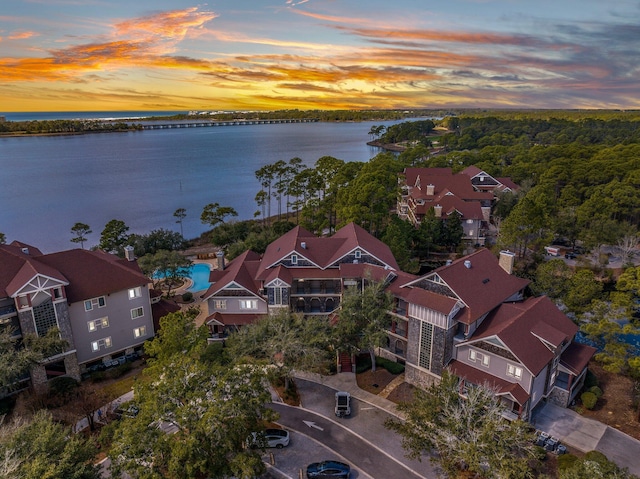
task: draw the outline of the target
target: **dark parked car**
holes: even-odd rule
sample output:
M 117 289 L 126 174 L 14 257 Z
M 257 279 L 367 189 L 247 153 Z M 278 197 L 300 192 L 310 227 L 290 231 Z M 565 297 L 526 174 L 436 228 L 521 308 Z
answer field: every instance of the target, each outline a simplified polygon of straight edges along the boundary
M 322 461 L 324 462 L 313 463 L 307 466 L 307 478 L 310 479 L 349 479 L 350 475 L 350 466 L 344 463 L 336 461 Z
M 568 252 L 565 254 L 565 258 L 568 259 L 576 259 L 577 257 L 577 255 L 573 252 Z

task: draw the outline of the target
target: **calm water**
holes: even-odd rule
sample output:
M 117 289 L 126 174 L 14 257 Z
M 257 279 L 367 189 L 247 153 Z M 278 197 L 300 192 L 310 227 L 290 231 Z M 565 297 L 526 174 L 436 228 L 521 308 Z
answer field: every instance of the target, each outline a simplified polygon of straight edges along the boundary
M 252 219 L 258 208 L 254 199 L 260 188 L 254 172 L 264 165 L 299 156 L 309 167 L 326 154 L 346 161 L 367 161 L 378 153 L 378 149 L 367 146 L 371 125 L 390 125 L 398 122 L 362 122 L 358 123 L 314 123 L 235 126 L 67 136 L 0 139 L 0 231 L 6 235 L 8 241 L 19 240 L 49 252 L 73 248 L 70 229 L 76 221 L 88 224 L 93 230 L 86 245 L 96 245 L 105 224 L 112 219 L 123 220 L 130 228 L 129 232 L 143 234 L 158 228 L 179 230 L 172 213 L 180 207 L 188 211 L 183 224 L 185 238 L 196 237 L 207 229 L 199 220 L 203 207 L 211 201 L 236 208 L 240 219 Z

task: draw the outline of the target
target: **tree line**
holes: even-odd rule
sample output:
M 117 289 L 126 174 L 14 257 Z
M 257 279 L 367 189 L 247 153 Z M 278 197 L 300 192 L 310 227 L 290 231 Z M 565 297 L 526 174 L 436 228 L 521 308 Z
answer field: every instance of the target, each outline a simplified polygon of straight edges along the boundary
M 15 135 L 20 134 L 28 135 L 35 134 L 75 134 L 80 133 L 103 132 L 128 131 L 141 129 L 140 125 L 129 124 L 123 121 L 83 120 L 33 120 L 29 121 L 8 121 L 0 122 L 0 135 L 7 134 Z

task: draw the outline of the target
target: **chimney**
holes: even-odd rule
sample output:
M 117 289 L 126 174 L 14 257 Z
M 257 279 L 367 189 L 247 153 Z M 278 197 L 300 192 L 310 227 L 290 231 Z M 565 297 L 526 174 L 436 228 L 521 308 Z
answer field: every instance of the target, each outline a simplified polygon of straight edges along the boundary
M 427 187 L 426 191 L 426 195 L 431 196 L 433 196 L 435 191 L 435 186 L 432 184 L 428 184 Z
M 435 217 L 440 218 L 442 215 L 442 206 L 438 204 L 435 206 L 434 207 Z
M 306 249 L 307 247 L 307 246 L 306 242 L 301 242 L 301 247 L 302 249 Z
M 29 255 L 29 248 L 25 247 L 22 247 L 21 250 L 23 254 L 28 255 Z
M 515 260 L 515 253 L 511 252 L 508 250 L 500 251 L 499 258 L 499 264 L 508 274 L 512 274 Z
M 225 269 L 225 264 L 224 251 L 220 250 L 221 251 L 216 252 L 217 261 L 218 265 L 218 269 L 221 271 Z
M 471 269 L 472 265 L 470 260 L 466 260 L 464 261 L 464 265 L 467 269 Z
M 135 260 L 134 249 L 132 246 L 128 245 L 124 247 L 124 251 L 125 257 L 128 261 L 133 261 Z

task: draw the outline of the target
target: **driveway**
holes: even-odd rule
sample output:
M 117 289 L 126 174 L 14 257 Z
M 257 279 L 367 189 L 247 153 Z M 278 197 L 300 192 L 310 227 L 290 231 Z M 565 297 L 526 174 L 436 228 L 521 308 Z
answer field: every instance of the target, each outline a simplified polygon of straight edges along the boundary
M 640 477 L 640 441 L 602 423 L 584 417 L 571 410 L 547 402 L 534 414 L 532 423 L 537 429 L 545 432 L 555 437 L 568 446 L 583 452 L 595 450 L 605 454 L 609 460 L 615 462 L 618 466 L 628 468 L 629 472 Z

